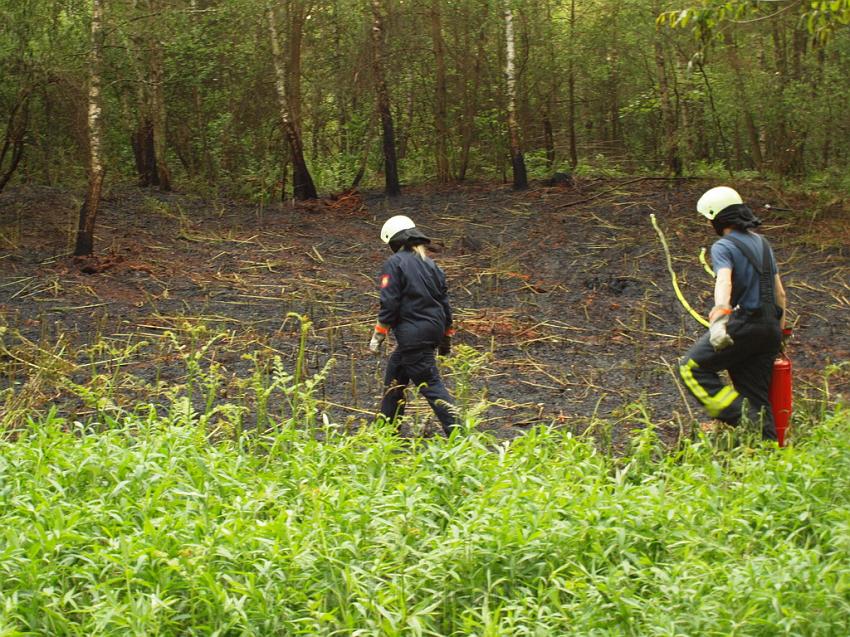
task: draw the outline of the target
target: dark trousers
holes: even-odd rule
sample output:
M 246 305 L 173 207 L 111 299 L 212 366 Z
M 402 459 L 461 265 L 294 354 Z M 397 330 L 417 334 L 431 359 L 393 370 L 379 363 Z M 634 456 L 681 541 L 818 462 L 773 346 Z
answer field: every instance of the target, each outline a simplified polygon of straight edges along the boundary
M 709 341 L 709 333 L 704 334 L 691 348 L 680 362 L 680 374 L 688 390 L 702 405 L 709 415 L 732 425 L 739 425 L 746 403 L 746 416 L 753 422 L 762 424 L 762 435 L 764 439 L 777 440 L 773 417 L 769 401 L 769 390 L 772 377 L 774 360 L 780 349 L 781 334 L 778 322 L 738 311 L 733 314 L 727 326 L 727 332 L 734 341 L 733 345 L 721 351 L 715 351 Z M 717 373 L 722 370 L 727 370 L 732 381 L 732 386 L 724 385 Z
M 384 379 L 385 391 L 381 406 L 381 413 L 389 420 L 403 416 L 405 407 L 404 390 L 411 381 L 429 403 L 447 435 L 457 426 L 453 401 L 441 379 L 436 363 L 434 350 L 429 348 L 424 350 L 404 351 L 395 350 L 389 357 Z

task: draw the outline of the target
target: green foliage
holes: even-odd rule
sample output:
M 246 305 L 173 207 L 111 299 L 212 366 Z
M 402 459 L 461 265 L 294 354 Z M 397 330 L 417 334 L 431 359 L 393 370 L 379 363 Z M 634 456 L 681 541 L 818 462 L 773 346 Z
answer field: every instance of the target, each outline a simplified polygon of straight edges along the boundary
M 32 425 L 17 441 L 0 443 L 0 629 L 5 634 L 103 635 L 314 634 L 449 635 L 560 634 L 779 634 L 842 635 L 849 631 L 847 566 L 850 554 L 850 412 L 838 411 L 812 430 L 801 445 L 780 451 L 768 446 L 720 451 L 704 441 L 688 444 L 674 455 L 659 454 L 651 425 L 636 437 L 633 454 L 614 461 L 569 434 L 540 427 L 507 444 L 478 433 L 406 446 L 383 428 L 365 428 L 355 435 L 337 435 L 329 422 L 322 441 L 302 430 L 278 430 L 246 441 L 211 444 L 199 439 L 190 409 L 178 402 L 165 420 L 153 408 L 117 419 L 112 429 L 96 434 L 82 424 L 50 416 Z M 636 404 L 633 412 L 639 420 L 648 418 Z
M 476 634 L 844 634 L 848 628 L 846 563 L 850 555 L 850 411 L 834 404 L 830 383 L 840 364 L 825 369 L 822 400 L 797 406 L 792 447 L 781 450 L 745 435 L 684 440 L 677 450 L 664 449 L 643 400 L 624 406 L 616 416 L 632 430 L 629 446 L 618 454 L 600 453 L 590 441 L 594 435 L 606 451 L 614 450 L 610 423 L 599 420 L 584 439 L 542 425 L 507 443 L 475 428 L 481 398 L 473 395 L 470 381 L 489 363 L 488 355 L 462 345 L 443 361 L 455 383 L 466 431 L 449 439 L 403 440 L 383 426 L 365 426 L 353 435 L 320 410 L 318 395 L 326 370 L 306 375 L 303 355 L 311 323 L 302 315 L 286 317 L 300 348 L 289 365 L 268 350 L 254 354 L 252 375 L 228 386 L 215 352 L 227 335 L 188 320 L 160 339 L 170 357 L 185 367 L 185 377 L 152 400 L 128 403 L 122 394 L 139 388 L 120 370 L 129 357 L 150 347 L 147 342 L 100 342 L 86 351 L 91 363 L 76 369 L 63 359 L 63 344 L 32 343 L 0 326 L 0 349 L 6 359 L 32 369 L 27 386 L 6 390 L 0 428 L 10 434 L 0 442 L 0 634 L 114 635 L 303 634 L 461 635 Z M 74 376 L 67 384 L 91 410 L 86 418 L 62 418 L 52 409 L 36 417 L 25 399 L 42 384 Z M 153 381 L 145 392 L 163 389 Z
M 658 24 L 681 28 L 691 27 L 698 36 L 703 36 L 724 22 L 740 22 L 779 18 L 787 11 L 801 6 L 800 21 L 810 33 L 823 43 L 832 37 L 837 29 L 850 24 L 850 0 L 818 0 L 806 2 L 778 2 L 774 0 L 702 0 L 702 5 L 679 10 L 662 12 L 658 18 Z
M 850 173 L 843 169 L 834 166 L 811 175 L 804 184 L 815 196 L 819 193 L 831 197 L 833 193 L 842 193 L 845 197 L 850 191 Z
M 629 173 L 621 166 L 601 153 L 597 153 L 595 156 L 584 159 L 576 166 L 575 174 L 579 176 L 590 177 L 601 177 L 605 178 L 620 177 L 626 176 Z
M 846 80 L 850 53 L 849 0 L 788 1 L 702 0 L 682 9 L 669 1 L 610 0 L 594 3 L 570 3 L 538 0 L 516 4 L 519 120 L 531 178 L 549 177 L 546 147 L 555 151 L 556 164 L 569 157 L 570 135 L 575 132 L 579 161 L 593 169 L 600 155 L 627 173 L 662 170 L 668 145 L 673 141 L 685 168 L 713 164 L 794 178 L 846 168 L 850 135 L 842 112 L 850 96 Z M 151 112 L 155 69 L 161 70 L 167 161 L 176 186 L 214 195 L 222 192 L 252 200 L 261 208 L 292 193 L 291 165 L 275 91 L 264 0 L 213 0 L 203 3 L 148 1 L 108 5 L 103 79 L 103 152 L 111 180 L 136 178 L 132 139 Z M 86 3 L 0 0 L 0 27 L 7 36 L 0 44 L 0 137 L 26 119 L 24 155 L 15 180 L 78 186 L 85 180 L 87 69 L 89 9 Z M 364 189 L 381 185 L 383 165 L 372 78 L 368 3 L 339 0 L 315 3 L 289 0 L 280 4 L 281 45 L 290 60 L 289 45 L 301 41 L 299 91 L 292 90 L 308 166 L 322 194 L 349 188 L 365 162 Z M 488 0 L 439 1 L 442 40 L 446 69 L 447 151 L 452 175 L 503 180 L 509 171 L 506 128 L 502 4 Z M 435 52 L 429 10 L 420 3 L 385 3 L 389 88 L 402 178 L 407 184 L 431 180 L 435 173 Z M 663 120 L 659 64 L 663 67 L 674 117 Z M 309 5 L 301 30 L 293 27 L 292 17 Z
M 448 371 L 448 375 L 454 382 L 454 397 L 461 420 L 469 427 L 486 407 L 486 400 L 473 394 L 473 380 L 480 375 L 492 357 L 488 352 L 478 352 L 475 348 L 462 344 L 454 347 L 451 356 L 443 358 L 443 362 Z

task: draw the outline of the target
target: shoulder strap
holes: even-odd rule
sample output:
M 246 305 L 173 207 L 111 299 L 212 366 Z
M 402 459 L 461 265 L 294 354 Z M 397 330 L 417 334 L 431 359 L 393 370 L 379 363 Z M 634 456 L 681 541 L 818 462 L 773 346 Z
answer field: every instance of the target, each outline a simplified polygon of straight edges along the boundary
M 762 242 L 763 258 L 759 260 L 751 247 L 736 237 L 735 237 L 730 234 L 724 237 L 736 246 L 747 259 L 758 273 L 762 274 L 764 265 L 769 259 L 769 252 L 767 249 L 766 241 L 761 237 Z
M 761 305 L 770 304 L 775 304 L 774 285 L 773 277 L 771 275 L 771 254 L 768 241 L 762 235 L 757 235 L 761 241 L 762 253 L 762 258 L 760 263 L 751 247 L 736 237 L 728 234 L 725 238 L 732 242 L 752 265 L 759 275 L 759 300 Z

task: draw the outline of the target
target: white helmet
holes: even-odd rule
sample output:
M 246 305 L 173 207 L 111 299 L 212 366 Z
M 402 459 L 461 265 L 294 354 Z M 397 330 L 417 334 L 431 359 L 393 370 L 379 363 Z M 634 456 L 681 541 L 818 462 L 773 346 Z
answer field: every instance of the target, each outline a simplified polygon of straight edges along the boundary
M 700 214 L 710 220 L 714 220 L 717 215 L 729 206 L 737 204 L 743 204 L 743 200 L 737 191 L 727 186 L 718 186 L 707 191 L 702 195 L 697 204 L 697 209 Z
M 380 232 L 380 235 L 383 242 L 388 244 L 394 235 L 401 231 L 412 229 L 416 227 L 414 223 L 409 217 L 402 215 L 396 215 L 387 220 L 384 224 Z

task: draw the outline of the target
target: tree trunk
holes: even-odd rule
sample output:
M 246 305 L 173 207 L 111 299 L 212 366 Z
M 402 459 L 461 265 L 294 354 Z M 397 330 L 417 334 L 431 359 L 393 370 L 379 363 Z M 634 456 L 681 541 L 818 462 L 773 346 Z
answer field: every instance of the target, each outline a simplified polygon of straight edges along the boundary
M 415 108 L 416 104 L 415 98 L 417 93 L 416 83 L 413 72 L 407 72 L 407 81 L 402 81 L 401 84 L 408 87 L 406 98 L 406 108 L 402 110 L 396 102 L 395 131 L 397 162 L 402 162 L 407 155 L 409 143 L 411 139 L 416 112 Z
M 0 152 L 0 191 L 1 193 L 14 174 L 23 156 L 24 150 L 24 143 L 29 123 L 29 105 L 32 88 L 28 86 L 21 91 L 17 100 L 13 106 L 7 122 L 2 148 Z M 6 164 L 7 154 L 10 159 Z
M 362 141 L 360 159 L 357 172 L 350 186 L 350 190 L 354 190 L 358 188 L 365 174 L 370 150 L 372 146 L 375 122 L 374 114 L 370 119 Z
M 731 177 L 733 176 L 731 161 L 729 155 L 728 142 L 725 136 L 714 98 L 713 90 L 704 66 L 700 61 L 696 64 L 704 83 L 709 106 L 717 133 L 717 137 L 721 147 L 726 167 Z
M 93 254 L 94 244 L 94 228 L 100 200 L 105 171 L 102 162 L 101 150 L 102 138 L 101 74 L 102 60 L 103 34 L 102 22 L 103 18 L 103 0 L 93 0 L 91 22 L 91 48 L 89 56 L 88 127 L 89 152 L 88 157 L 88 188 L 86 197 L 80 210 L 78 231 L 74 256 L 87 256 Z
M 301 86 L 302 64 L 302 52 L 307 11 L 303 0 L 290 0 L 287 4 L 288 8 L 287 57 L 286 63 L 287 67 L 287 78 L 286 87 L 288 104 L 292 119 L 299 131 L 303 130 L 302 123 L 302 93 Z
M 131 138 L 139 186 L 146 187 L 159 184 L 154 144 L 153 126 L 151 120 L 143 117 L 137 124 Z
M 208 118 L 204 103 L 205 94 L 201 90 L 205 80 L 197 77 L 192 83 L 190 93 L 191 97 L 190 104 L 193 116 L 184 120 L 181 127 L 184 132 L 180 138 L 188 174 L 191 179 L 202 173 L 208 182 L 212 182 L 216 180 L 213 156 L 209 148 Z M 191 19 L 192 41 L 199 41 L 207 27 L 200 21 L 197 0 L 190 0 L 192 14 Z M 200 147 L 199 149 L 193 139 L 196 135 L 200 137 Z
M 762 170 L 764 163 L 759 132 L 746 88 L 746 84 L 741 61 L 738 52 L 737 43 L 730 35 L 727 41 L 728 58 L 735 77 L 735 88 L 749 143 L 750 156 L 755 170 Z
M 528 181 L 517 118 L 517 103 L 515 57 L 515 40 L 513 24 L 513 13 L 508 0 L 505 0 L 504 17 L 506 45 L 506 56 L 505 71 L 507 86 L 507 96 L 508 100 L 507 119 L 511 161 L 513 172 L 513 189 L 518 190 L 527 189 Z
M 154 127 L 152 113 L 153 100 L 150 93 L 153 80 L 151 74 L 152 44 L 148 44 L 150 30 L 144 20 L 144 31 L 140 34 L 131 34 L 118 30 L 118 34 L 123 38 L 123 44 L 128 52 L 129 63 L 135 77 L 136 109 L 134 128 L 130 136 L 130 140 L 136 167 L 138 186 L 145 187 L 159 185 L 159 179 L 154 142 Z M 148 4 L 141 5 L 137 0 L 133 5 L 137 12 L 150 12 L 151 8 Z M 131 24 L 139 24 L 136 20 Z
M 285 87 L 291 120 L 301 147 L 301 157 L 297 157 L 293 150 L 293 188 L 296 198 L 301 199 L 317 198 L 317 192 L 303 155 L 302 96 L 301 84 L 302 66 L 302 53 L 305 27 L 308 11 L 303 0 L 293 0 L 289 3 L 288 58 L 286 62 L 287 81 Z M 304 197 L 304 193 L 312 193 Z
M 447 94 L 446 68 L 442 30 L 441 0 L 432 0 L 430 15 L 431 21 L 432 42 L 435 60 L 435 109 L 434 113 L 436 134 L 435 146 L 436 176 L 438 183 L 444 184 L 450 182 L 451 178 L 448 155 Z
M 166 109 L 164 90 L 164 56 L 161 42 L 164 36 L 157 32 L 155 20 L 161 19 L 164 12 L 161 0 L 134 0 L 133 6 L 139 12 L 136 17 L 142 19 L 135 23 L 143 30 L 134 37 L 125 38 L 124 44 L 131 51 L 136 51 L 137 62 L 130 61 L 137 75 L 138 121 L 131 139 L 135 156 L 140 186 L 157 186 L 164 191 L 171 191 L 171 175 L 167 160 Z
M 290 148 L 293 165 L 293 190 L 295 198 L 299 200 L 317 199 L 317 192 L 304 158 L 302 141 L 299 127 L 292 117 L 287 96 L 286 80 L 287 72 L 281 51 L 276 24 L 276 18 L 273 4 L 269 2 L 266 8 L 267 18 L 269 26 L 273 61 L 276 74 L 276 89 L 279 101 L 280 115 L 284 132 Z
M 656 28 L 654 43 L 655 62 L 659 93 L 661 111 L 663 150 L 664 161 L 668 171 L 678 177 L 682 175 L 682 162 L 679 154 L 677 138 L 678 134 L 677 125 L 677 118 L 671 101 L 667 70 L 665 59 L 665 53 L 660 31 Z M 655 1 L 653 8 L 653 15 L 659 15 L 661 11 L 660 5 Z
M 291 157 L 285 155 L 283 159 L 280 171 L 281 178 L 279 183 L 280 187 L 280 200 L 281 204 L 285 203 L 287 199 L 286 193 L 289 165 Z
M 371 0 L 372 16 L 373 67 L 377 96 L 377 107 L 381 120 L 383 135 L 383 146 L 385 169 L 385 193 L 389 196 L 400 196 L 401 190 L 399 181 L 394 128 L 388 89 L 385 76 L 384 45 L 384 31 L 380 0 Z
M 692 159 L 696 158 L 705 159 L 706 155 L 702 151 L 697 141 L 707 137 L 702 133 L 709 125 L 703 120 L 700 102 L 692 97 L 698 93 L 695 81 L 695 74 L 688 72 L 688 56 L 682 49 L 678 49 L 676 60 L 678 71 L 673 75 L 681 78 L 682 88 L 677 88 L 678 98 L 680 106 L 680 128 L 681 132 L 679 150 L 683 158 Z
M 346 156 L 351 156 L 353 144 L 351 125 L 351 116 L 349 112 L 349 99 L 353 101 L 356 97 L 349 98 L 347 93 L 343 91 L 333 91 L 337 123 L 337 141 L 338 149 Z M 333 28 L 333 39 L 331 44 L 338 53 L 332 58 L 334 74 L 338 81 L 347 75 L 348 68 L 347 61 L 341 53 L 342 49 L 343 35 L 345 27 L 342 23 L 341 13 L 345 13 L 340 6 L 340 0 L 334 0 L 331 5 L 330 11 Z
M 620 35 L 618 21 L 619 6 L 620 0 L 613 0 L 614 6 L 611 17 L 611 40 L 607 57 L 610 72 L 608 92 L 609 101 L 608 110 L 610 129 L 610 140 L 613 146 L 620 146 L 621 138 L 619 105 L 620 101 L 619 68 Z
M 836 119 L 836 110 L 834 107 L 834 102 L 836 97 L 833 92 L 826 90 L 824 98 L 826 105 L 825 122 L 827 134 L 824 137 L 823 144 L 820 153 L 820 169 L 825 170 L 830 164 L 832 145 L 836 133 L 833 131 L 840 131 L 841 127 Z M 824 77 L 826 58 L 825 49 L 819 48 L 818 54 L 819 82 L 823 81 Z M 838 111 L 847 110 L 839 107 Z M 843 137 L 839 133 L 839 138 Z M 841 101 L 839 97 L 839 105 Z
M 547 48 L 546 63 L 545 70 L 549 80 L 545 93 L 542 117 L 542 122 L 547 168 L 551 170 L 555 163 L 556 155 L 555 140 L 553 126 L 553 117 L 555 117 L 556 98 L 560 81 L 560 70 L 557 66 L 555 55 L 554 36 L 554 30 L 544 32 L 546 37 L 554 43 Z M 546 25 L 553 25 L 551 0 L 546 0 L 545 4 L 546 18 Z
M 575 7 L 576 3 L 575 0 L 571 0 L 569 28 L 570 36 L 570 55 L 568 73 L 568 87 L 569 135 L 569 144 L 571 168 L 575 169 L 578 163 L 576 124 L 575 70 L 575 26 L 576 16 Z
M 542 123 L 544 138 L 544 144 L 547 168 L 551 169 L 554 164 L 556 156 L 555 147 L 554 134 L 551 116 L 552 110 L 551 101 L 549 101 L 543 115 Z
M 170 172 L 167 161 L 166 122 L 166 111 L 164 91 L 164 64 L 162 47 L 158 39 L 155 35 L 151 39 L 150 64 L 151 104 L 151 117 L 153 144 L 153 150 L 155 157 L 157 184 L 160 190 L 169 192 L 172 188 Z
M 806 82 L 811 90 L 812 103 L 819 102 L 817 89 L 820 79 L 820 72 L 804 73 L 803 60 L 808 51 L 809 34 L 804 25 L 799 21 L 795 21 L 793 28 L 793 38 L 792 63 L 793 79 L 795 84 Z M 806 173 L 805 150 L 809 135 L 809 122 L 805 119 L 798 124 L 791 126 L 791 132 L 792 141 L 789 154 L 790 161 L 787 174 L 802 178 Z
M 469 72 L 468 66 L 464 65 L 464 86 L 463 113 L 461 150 L 458 171 L 458 181 L 464 181 L 468 170 L 471 147 L 475 137 L 475 118 L 478 108 L 478 98 L 481 81 L 481 71 L 482 61 L 485 57 L 486 32 L 485 25 L 489 4 L 485 1 L 481 7 L 481 13 L 476 13 L 476 18 L 479 22 L 476 45 L 471 74 Z M 472 28 L 467 19 L 465 26 L 467 31 Z M 464 17 L 469 17 L 467 12 Z M 469 52 L 469 46 L 465 49 Z
M 781 176 L 799 176 L 803 174 L 803 151 L 805 134 L 795 130 L 784 110 L 780 109 L 777 123 L 773 132 L 772 143 L 769 149 L 773 167 Z M 802 72 L 798 63 L 800 53 L 797 49 L 800 42 L 796 34 L 801 27 L 795 23 L 793 28 L 791 58 L 789 63 L 787 36 L 784 29 L 784 21 L 774 21 L 772 28 L 778 88 L 776 97 L 780 104 L 789 99 L 789 94 L 795 84 L 801 80 L 798 74 Z M 805 47 L 805 39 L 801 43 Z

